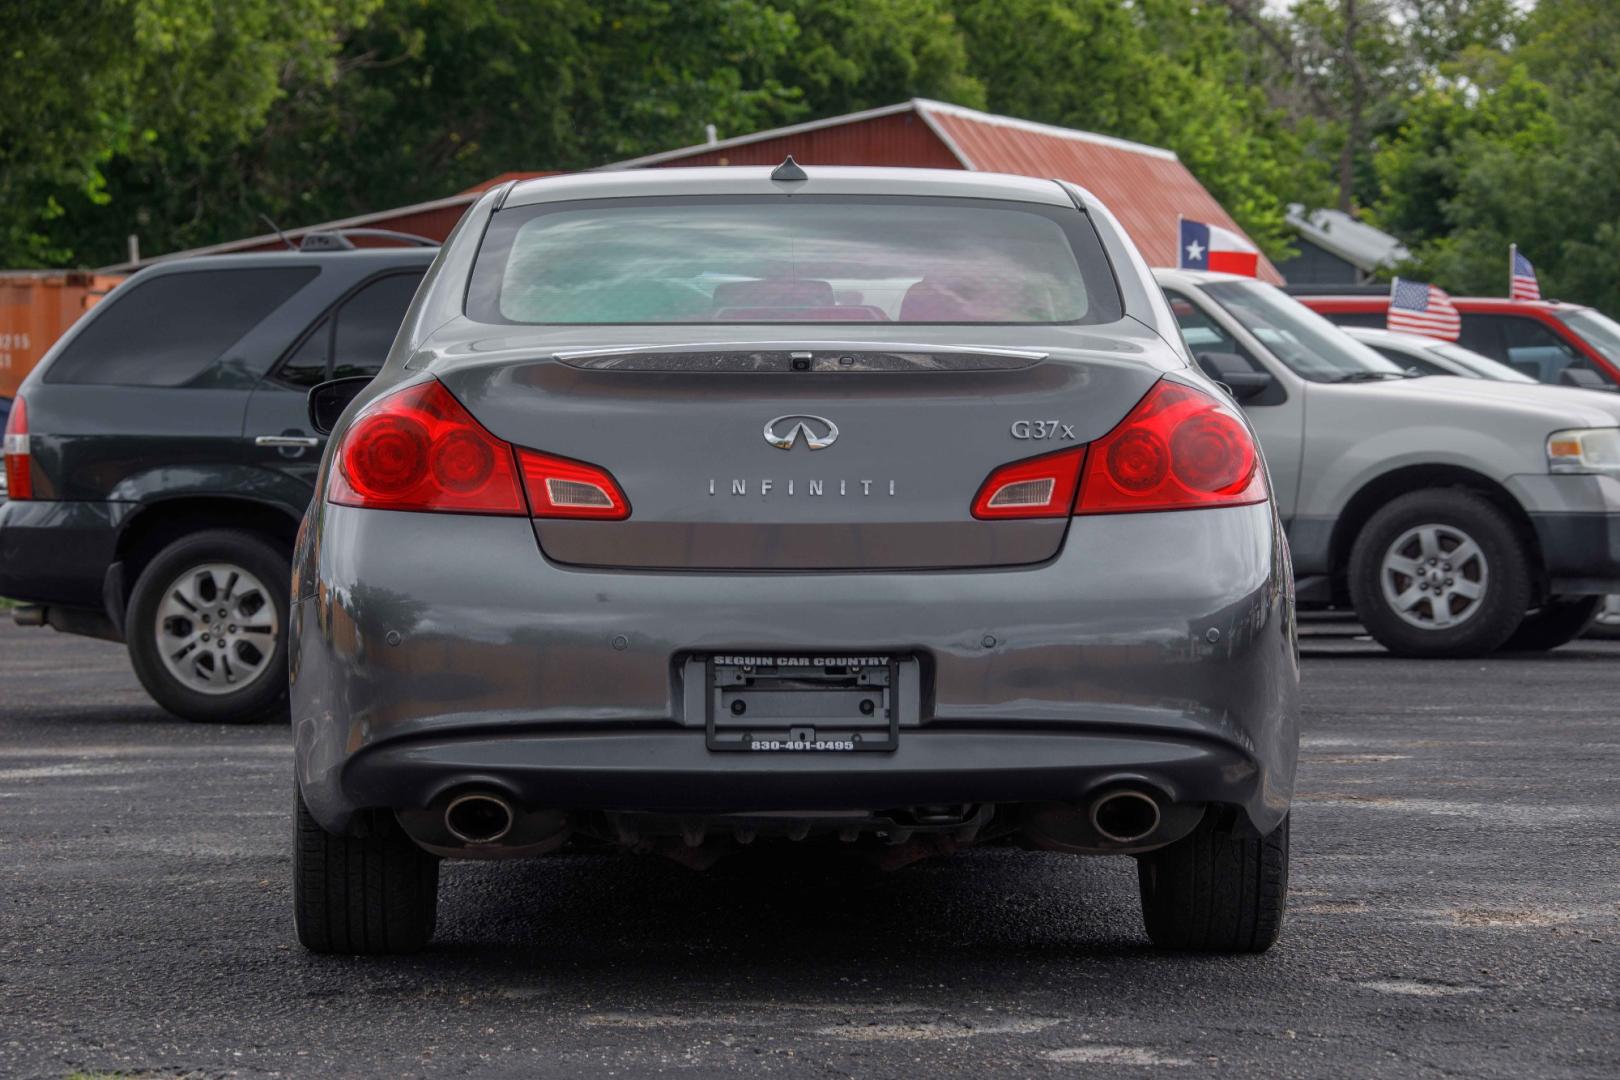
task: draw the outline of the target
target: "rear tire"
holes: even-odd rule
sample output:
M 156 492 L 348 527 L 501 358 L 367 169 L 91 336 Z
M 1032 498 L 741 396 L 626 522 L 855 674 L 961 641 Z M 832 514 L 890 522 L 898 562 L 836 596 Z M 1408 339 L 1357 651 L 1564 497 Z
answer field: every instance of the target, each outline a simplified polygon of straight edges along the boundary
M 308 811 L 300 791 L 296 793 L 296 827 L 294 861 L 295 925 L 299 942 L 311 952 L 366 955 L 405 954 L 421 950 L 431 939 L 436 923 L 439 860 L 411 842 L 391 815 L 375 815 L 365 836 L 353 837 L 326 832 Z
M 1530 557 L 1509 516 L 1481 494 L 1462 489 L 1429 489 L 1400 495 L 1373 514 L 1357 536 L 1349 561 L 1349 588 L 1358 618 L 1378 642 L 1398 656 L 1434 658 L 1478 657 L 1496 650 L 1516 631 L 1530 606 Z
M 1566 598 L 1552 597 L 1537 611 L 1528 615 L 1518 628 L 1500 648 L 1504 651 L 1546 651 L 1555 649 L 1581 636 L 1592 622 L 1605 599 L 1601 596 Z
M 1287 817 L 1272 833 L 1259 837 L 1240 833 L 1236 814 L 1211 811 L 1192 833 L 1169 846 L 1138 857 L 1138 874 L 1142 911 L 1148 935 L 1157 947 L 1174 950 L 1256 954 L 1265 952 L 1278 938 L 1285 915 L 1289 858 L 1289 822 Z
M 198 532 L 166 546 L 144 567 L 134 586 L 125 618 L 125 636 L 135 672 L 152 699 L 172 714 L 194 722 L 240 724 L 287 719 L 287 637 L 291 586 L 289 554 L 257 534 L 239 530 L 216 529 Z

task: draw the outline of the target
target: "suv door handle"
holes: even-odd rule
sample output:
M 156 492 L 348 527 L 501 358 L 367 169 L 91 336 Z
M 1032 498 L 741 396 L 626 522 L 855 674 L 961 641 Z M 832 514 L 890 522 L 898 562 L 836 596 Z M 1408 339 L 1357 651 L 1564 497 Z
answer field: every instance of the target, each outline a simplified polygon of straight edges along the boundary
M 313 436 L 261 435 L 254 438 L 255 445 L 263 447 L 281 447 L 312 448 L 319 445 L 321 439 Z

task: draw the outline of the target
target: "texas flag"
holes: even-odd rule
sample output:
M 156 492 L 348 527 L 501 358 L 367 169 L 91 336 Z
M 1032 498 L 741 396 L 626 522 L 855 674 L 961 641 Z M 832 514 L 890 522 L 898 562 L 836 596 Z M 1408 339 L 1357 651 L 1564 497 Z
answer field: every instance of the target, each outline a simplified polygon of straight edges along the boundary
M 1183 269 L 1205 270 L 1257 277 L 1259 254 L 1257 248 L 1241 236 L 1229 230 L 1182 217 L 1179 221 L 1179 267 Z

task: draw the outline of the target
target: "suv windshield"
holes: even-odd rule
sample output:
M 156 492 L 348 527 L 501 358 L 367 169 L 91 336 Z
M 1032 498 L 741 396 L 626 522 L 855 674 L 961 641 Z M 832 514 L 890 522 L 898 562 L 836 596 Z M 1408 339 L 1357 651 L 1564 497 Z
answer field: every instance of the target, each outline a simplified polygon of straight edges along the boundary
M 961 198 L 710 196 L 579 201 L 513 208 L 494 214 L 474 269 L 466 313 L 479 321 L 533 324 L 735 323 L 799 322 L 1024 324 L 1101 323 L 1122 318 L 1121 298 L 1099 240 L 1086 216 L 1078 209 L 1023 202 Z
M 1582 308 L 1557 312 L 1558 318 L 1609 361 L 1620 365 L 1620 324 L 1593 309 Z
M 1272 286 L 1259 282 L 1214 282 L 1202 286 L 1205 292 L 1225 309 L 1290 369 L 1307 380 L 1326 382 L 1353 381 L 1405 377 L 1404 369 L 1351 337 L 1334 324 Z

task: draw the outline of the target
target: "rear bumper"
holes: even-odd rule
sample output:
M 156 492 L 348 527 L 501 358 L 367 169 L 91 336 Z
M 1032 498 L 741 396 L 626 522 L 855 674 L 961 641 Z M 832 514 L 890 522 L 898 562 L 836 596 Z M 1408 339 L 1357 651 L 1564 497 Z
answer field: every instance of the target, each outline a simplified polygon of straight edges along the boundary
M 1128 779 L 1161 790 L 1174 802 L 1214 802 L 1240 805 L 1270 828 L 1286 795 L 1264 787 L 1275 775 L 1241 750 L 1204 740 L 1101 732 L 1079 735 L 1035 731 L 983 730 L 908 732 L 894 753 L 819 754 L 716 754 L 707 750 L 700 732 L 647 732 L 595 734 L 492 734 L 399 740 L 358 752 L 343 769 L 342 788 L 359 805 L 396 807 L 423 806 L 450 789 L 470 785 L 502 789 L 519 806 L 696 814 L 783 810 L 800 811 L 883 810 L 924 804 L 1083 801 L 1099 787 Z
M 109 566 L 114 561 L 119 523 L 128 504 L 103 502 L 26 500 L 0 503 L 0 596 L 43 604 L 102 610 L 104 583 Z
M 544 559 L 525 520 L 404 514 L 323 506 L 313 512 L 299 556 L 290 658 L 298 779 L 310 809 L 326 828 L 341 832 L 361 808 L 424 806 L 450 785 L 493 783 L 531 807 L 702 813 L 810 810 L 878 810 L 926 803 L 1076 800 L 1102 781 L 1136 776 L 1186 801 L 1233 803 L 1268 832 L 1287 810 L 1295 768 L 1298 670 L 1286 552 L 1269 506 L 1076 519 L 1062 553 L 1048 564 L 1017 569 L 825 574 L 611 572 L 563 568 Z M 807 650 L 915 655 L 925 676 L 916 715 L 892 752 L 766 754 L 710 752 L 682 672 L 686 656 Z

